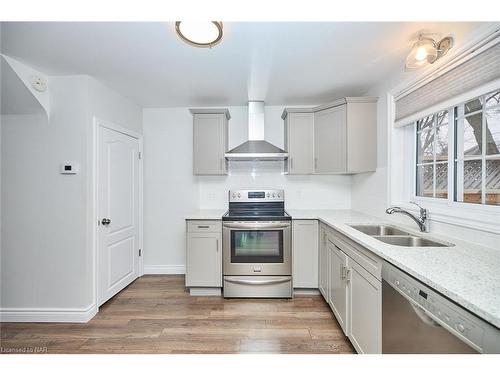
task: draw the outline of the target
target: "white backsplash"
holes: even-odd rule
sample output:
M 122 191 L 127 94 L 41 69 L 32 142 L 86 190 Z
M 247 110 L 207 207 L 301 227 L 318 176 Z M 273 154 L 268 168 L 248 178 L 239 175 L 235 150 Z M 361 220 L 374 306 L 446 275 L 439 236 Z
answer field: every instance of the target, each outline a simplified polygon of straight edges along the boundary
M 232 189 L 285 189 L 286 207 L 300 209 L 350 209 L 351 176 L 291 176 L 283 173 L 283 161 L 230 161 L 229 166 L 229 176 L 199 176 L 200 209 L 210 209 L 227 208 L 228 202 L 228 191 Z

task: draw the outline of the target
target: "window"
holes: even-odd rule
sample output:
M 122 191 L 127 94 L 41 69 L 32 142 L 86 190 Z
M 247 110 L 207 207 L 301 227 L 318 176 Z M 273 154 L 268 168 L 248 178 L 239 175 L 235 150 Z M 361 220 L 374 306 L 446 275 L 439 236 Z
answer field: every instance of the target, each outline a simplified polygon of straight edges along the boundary
M 454 110 L 455 118 L 455 183 L 454 200 L 460 202 L 493 205 L 500 205 L 500 90 L 456 106 Z
M 446 110 L 424 117 L 416 122 L 416 186 L 415 195 L 421 197 L 453 200 L 457 202 L 500 206 L 500 91 L 496 91 L 457 105 L 450 110 Z M 452 187 L 447 181 L 453 181 Z M 450 173 L 454 178 L 447 178 Z
M 448 198 L 448 145 L 449 111 L 442 111 L 417 121 L 417 137 L 416 196 L 439 198 Z

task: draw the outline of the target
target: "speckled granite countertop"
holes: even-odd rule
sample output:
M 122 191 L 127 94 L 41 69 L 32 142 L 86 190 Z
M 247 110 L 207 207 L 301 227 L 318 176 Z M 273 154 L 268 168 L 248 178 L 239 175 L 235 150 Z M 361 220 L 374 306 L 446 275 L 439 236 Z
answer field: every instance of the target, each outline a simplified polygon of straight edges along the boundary
M 379 219 L 359 212 L 348 210 L 302 210 L 286 209 L 293 219 L 317 219 L 327 224 L 396 266 L 428 285 L 495 326 L 500 329 L 500 249 L 487 248 L 445 236 L 422 235 L 427 238 L 454 243 L 454 247 L 419 247 L 409 248 L 390 245 L 377 240 L 352 228 L 347 224 L 387 224 Z M 395 225 L 413 234 L 423 235 L 419 232 L 406 226 Z
M 185 216 L 186 221 L 187 220 L 222 220 L 222 216 L 227 212 L 227 209 L 204 209 L 196 211 L 195 211 Z

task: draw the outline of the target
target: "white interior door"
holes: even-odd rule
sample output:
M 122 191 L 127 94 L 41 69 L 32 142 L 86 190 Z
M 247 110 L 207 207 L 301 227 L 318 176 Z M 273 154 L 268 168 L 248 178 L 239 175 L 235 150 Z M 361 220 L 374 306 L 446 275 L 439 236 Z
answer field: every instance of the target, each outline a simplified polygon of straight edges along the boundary
M 106 301 L 138 277 L 139 261 L 139 140 L 116 131 L 100 126 L 98 132 L 98 218 L 99 222 L 98 251 L 98 300 L 100 305 Z

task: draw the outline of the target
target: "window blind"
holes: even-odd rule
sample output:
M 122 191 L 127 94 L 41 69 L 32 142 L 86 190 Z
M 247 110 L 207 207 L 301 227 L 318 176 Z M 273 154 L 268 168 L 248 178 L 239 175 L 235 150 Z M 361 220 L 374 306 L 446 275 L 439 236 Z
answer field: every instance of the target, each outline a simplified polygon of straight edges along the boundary
M 468 60 L 428 83 L 405 96 L 396 100 L 395 105 L 395 114 L 396 126 L 403 126 L 411 124 L 416 119 L 412 119 L 412 115 L 419 113 L 432 106 L 450 99 L 496 79 L 500 79 L 500 43 L 498 43 Z

